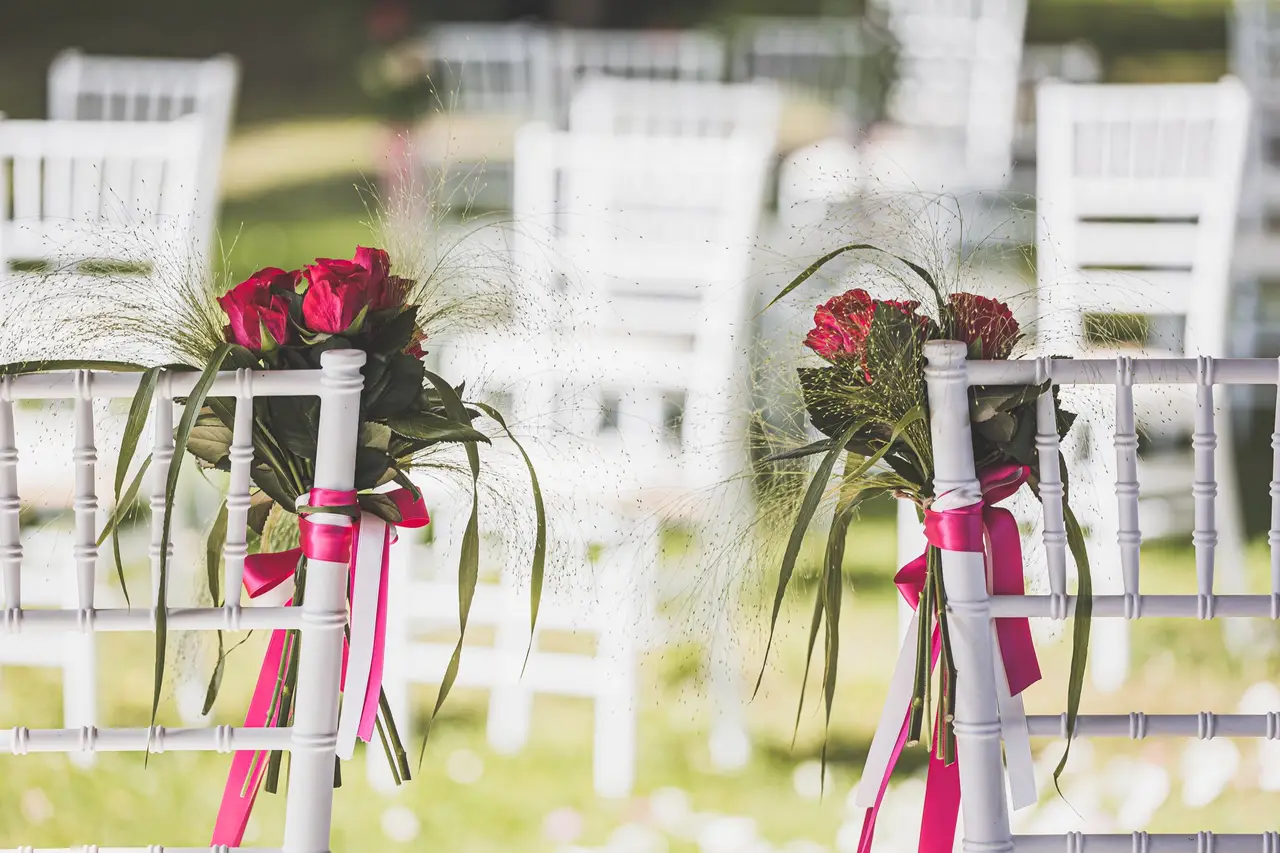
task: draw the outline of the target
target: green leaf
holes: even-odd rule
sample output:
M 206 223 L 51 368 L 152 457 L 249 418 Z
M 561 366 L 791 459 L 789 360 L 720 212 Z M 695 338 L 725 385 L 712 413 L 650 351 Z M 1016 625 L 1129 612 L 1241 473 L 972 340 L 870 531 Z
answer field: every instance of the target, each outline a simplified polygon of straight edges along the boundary
M 1067 742 L 1062 756 L 1053 773 L 1054 785 L 1061 797 L 1060 777 L 1066 766 L 1079 712 L 1088 656 L 1091 624 L 1092 596 L 1091 578 L 1086 545 L 1082 530 L 1072 510 L 1064 499 L 1063 505 L 1065 530 L 1067 535 L 1067 542 L 1077 567 L 1078 583 L 1074 618 L 1066 716 Z M 1059 464 L 1065 469 L 1065 459 Z
M 384 354 L 401 353 L 413 340 L 417 329 L 417 318 L 418 306 L 409 306 L 383 326 L 379 333 L 376 351 Z
M 131 510 L 135 501 L 142 481 L 149 467 L 152 458 L 149 454 L 143 461 L 130 484 L 122 496 L 117 499 L 116 505 L 113 509 L 97 539 L 97 545 L 101 546 L 109 536 L 113 536 L 121 523 Z
M 125 581 L 118 538 L 119 509 L 124 481 L 136 451 L 138 443 L 146 422 L 161 368 L 152 367 L 144 371 L 130 405 L 118 457 L 114 483 L 114 493 L 116 524 L 111 525 L 113 550 L 118 578 L 127 603 L 131 604 Z M 135 479 L 134 495 L 139 481 Z M 132 505 L 132 497 L 126 502 Z
M 220 569 L 222 552 L 226 537 L 228 520 L 228 509 L 225 497 L 220 503 L 220 507 L 206 541 L 206 565 L 207 579 L 212 600 L 215 607 L 219 607 L 223 604 L 220 588 L 221 573 Z M 228 590 L 233 596 L 236 591 Z
M 825 454 L 808 486 L 795 520 L 782 560 L 771 618 L 770 630 L 761 670 L 755 686 L 755 693 L 759 690 L 764 674 L 768 656 L 786 590 L 790 582 L 805 534 L 821 499 L 843 447 L 852 437 L 859 425 L 855 424 L 847 429 L 831 449 Z
M 317 397 L 268 397 L 255 400 L 255 407 L 265 421 L 269 435 L 279 443 L 283 449 L 304 459 L 314 460 L 317 452 L 318 430 L 320 403 Z
M 526 666 L 532 650 L 544 580 L 547 535 L 545 506 L 537 474 L 530 458 L 524 448 L 514 437 L 501 414 L 494 408 L 482 403 L 473 403 L 476 407 L 482 410 L 500 426 L 519 451 L 526 465 L 529 475 L 534 504 L 536 529 L 531 578 L 530 644 L 526 652 L 524 666 Z
M 366 421 L 361 424 L 360 439 L 360 445 L 387 453 L 392 435 L 390 428 L 384 424 L 371 421 Z
M 168 548 L 171 536 L 173 507 L 177 484 L 182 467 L 181 462 L 193 427 L 210 389 L 230 349 L 229 345 L 224 343 L 215 350 L 188 397 L 187 402 L 174 437 L 174 456 L 167 473 L 160 548 L 160 567 L 155 609 L 155 623 L 156 643 L 153 698 L 150 721 L 150 726 L 154 728 L 161 696 L 164 675 L 167 634 Z
M 408 438 L 426 441 L 439 442 L 490 443 L 489 438 L 470 425 L 464 408 L 455 412 L 449 410 L 449 416 L 445 417 L 428 412 L 418 412 L 395 416 L 388 419 L 387 424 L 393 431 Z
M 434 707 L 427 724 L 419 759 L 419 767 L 425 756 L 426 743 L 432 726 L 457 677 L 470 610 L 478 578 L 479 543 L 478 528 L 478 480 L 480 469 L 479 454 L 475 442 L 466 442 L 464 446 L 471 472 L 472 488 L 472 506 L 462 538 L 458 575 L 460 635 L 444 674 Z M 458 422 L 466 420 L 466 409 L 458 394 L 445 379 L 430 371 L 425 371 L 425 377 L 435 388 L 449 417 Z
M 423 384 L 425 368 L 421 361 L 407 355 L 396 353 L 388 356 L 387 367 L 383 374 L 384 384 L 377 396 L 370 396 L 366 405 L 366 417 L 380 419 L 406 413 L 412 406 Z
M 358 494 L 357 500 L 362 511 L 368 512 L 390 524 L 398 524 L 402 520 L 402 515 L 394 501 L 387 495 L 379 493 Z
M 785 287 L 765 306 L 765 311 L 789 294 L 815 274 L 828 262 L 841 255 L 851 251 L 868 250 L 888 255 L 906 265 L 922 279 L 932 291 L 940 311 L 945 301 L 933 276 L 921 266 L 893 253 L 871 244 L 860 243 L 843 246 L 827 253 L 815 261 Z
M 202 707 L 201 716 L 207 716 L 212 709 L 220 689 L 225 667 L 225 654 L 223 633 L 220 629 L 217 633 L 218 654 L 216 662 L 207 687 L 206 694 Z
M 201 415 L 191 433 L 186 450 L 207 466 L 220 470 L 229 470 L 230 456 L 230 448 L 233 438 L 232 428 L 224 423 L 219 417 L 212 414 Z
M 797 448 L 773 454 L 764 458 L 761 462 L 768 463 L 802 458 L 829 451 L 835 442 L 833 438 L 825 438 Z

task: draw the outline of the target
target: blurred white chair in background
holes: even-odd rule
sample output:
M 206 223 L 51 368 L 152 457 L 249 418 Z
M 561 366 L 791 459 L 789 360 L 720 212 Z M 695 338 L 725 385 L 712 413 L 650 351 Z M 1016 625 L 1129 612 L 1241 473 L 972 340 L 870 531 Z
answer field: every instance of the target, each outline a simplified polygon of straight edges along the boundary
M 633 79 L 719 82 L 725 78 L 726 48 L 722 38 L 711 32 L 696 30 L 611 30 L 567 29 L 558 32 L 554 58 L 553 84 L 556 88 L 557 121 L 563 122 L 568 115 L 569 105 L 583 82 L 596 77 L 612 77 Z
M 1226 78 L 1214 85 L 1071 85 L 1051 82 L 1041 85 L 1038 98 L 1037 348 L 1043 355 L 1219 355 L 1229 349 L 1230 268 L 1247 133 L 1250 98 L 1238 79 Z M 1088 526 L 1096 593 L 1135 592 L 1136 578 L 1120 577 L 1113 550 L 1102 544 L 1113 541 L 1121 528 L 1115 482 L 1116 454 L 1125 452 L 1118 438 L 1114 452 L 1105 442 L 1115 431 L 1115 406 L 1107 396 L 1080 394 L 1075 408 L 1082 416 L 1064 444 L 1083 523 Z M 1228 409 L 1220 405 L 1217 417 L 1217 497 L 1218 563 L 1224 593 L 1242 592 L 1244 534 Z M 1185 492 L 1187 458 L 1154 453 L 1141 461 L 1143 531 L 1152 537 L 1190 529 L 1191 495 Z M 1137 427 L 1158 444 L 1189 434 L 1196 403 L 1186 392 L 1143 385 L 1135 388 Z M 1098 653 L 1092 657 L 1096 685 L 1113 690 L 1123 682 L 1128 666 L 1126 622 L 1107 619 L 1095 626 Z M 1181 340 L 1140 341 L 1128 350 L 1104 339 L 1108 316 L 1121 323 L 1134 315 L 1184 317 Z
M 976 0 L 962 3 L 938 2 L 934 0 L 883 0 L 887 27 L 897 41 L 896 77 L 888 95 L 886 113 L 894 128 L 872 146 L 876 164 L 873 173 L 887 190 L 958 193 L 1001 189 L 1009 177 L 1026 6 L 1025 0 Z
M 162 124 L 128 121 L 0 121 L 0 194 L 13 202 L 0 208 L 0 302 L 7 312 L 28 308 L 21 316 L 28 329 L 4 329 L 6 360 L 74 357 L 125 360 L 161 359 L 163 354 L 143 352 L 133 343 L 114 339 L 99 328 L 84 328 L 82 319 L 95 297 L 130 276 L 135 288 L 163 287 L 174 273 L 190 273 L 189 238 L 197 213 L 197 188 L 205 130 L 194 116 Z M 14 415 L 21 442 L 17 471 L 24 506 L 40 511 L 65 511 L 74 507 L 74 471 L 65 461 L 75 456 L 75 415 L 69 400 L 16 405 Z M 3 645 L 3 665 L 63 666 L 66 676 L 65 713 L 69 726 L 95 725 L 96 698 L 83 687 L 94 680 L 94 634 L 69 636 L 65 646 L 31 643 Z M 48 573 L 72 560 L 29 561 L 32 584 L 28 601 L 38 606 L 66 606 L 77 597 L 76 584 Z M 127 408 L 96 399 L 91 410 L 101 459 L 115 458 Z M 56 279 L 56 295 L 38 273 L 22 273 L 22 264 L 44 265 Z M 110 494 L 111 465 L 97 467 L 97 494 Z M 96 274 L 84 264 L 112 264 L 109 272 Z M 99 557 L 99 580 L 106 576 L 108 557 Z M 99 525 L 112 507 L 99 505 Z M 82 289 L 84 298 L 60 298 Z M 31 310 L 30 300 L 40 300 L 40 310 Z
M 595 653 L 565 654 L 534 647 L 525 680 L 518 676 L 528 642 L 528 607 L 519 605 L 517 567 L 504 563 L 500 583 L 477 595 L 473 624 L 497 628 L 493 652 L 463 659 L 464 683 L 491 686 L 489 737 L 497 749 L 517 750 L 528 736 L 531 696 L 539 692 L 592 696 L 596 703 L 595 780 L 600 795 L 621 796 L 631 789 L 635 761 L 638 657 L 652 621 L 661 518 L 703 521 L 710 552 L 732 545 L 734 516 L 745 514 L 749 388 L 747 372 L 748 251 L 758 223 L 772 141 L 766 134 L 700 138 L 561 132 L 533 124 L 522 131 L 517 144 L 517 222 L 527 241 L 531 278 L 546 288 L 548 324 L 527 340 L 503 341 L 502 329 L 486 336 L 488 344 L 452 347 L 441 356 L 467 375 L 484 379 L 472 393 L 503 396 L 509 419 L 531 437 L 529 444 L 552 513 L 551 559 L 538 633 L 578 629 L 599 642 Z M 730 707 L 721 706 L 712 750 L 740 763 L 748 750 L 737 696 Z M 433 562 L 448 569 L 461 520 L 442 520 Z M 404 599 L 456 601 L 456 583 L 415 581 L 421 591 Z M 391 679 L 438 680 L 439 674 L 388 666 Z M 424 644 L 403 639 L 403 660 L 422 658 Z M 712 618 L 728 621 L 732 608 L 718 606 Z M 423 624 L 399 629 L 402 639 Z M 722 637 L 725 626 L 712 624 L 714 636 Z
M 1086 42 L 1072 42 L 1058 45 L 1028 45 L 1024 47 L 1020 70 L 1016 124 L 1013 145 L 1013 158 L 1018 167 L 1034 167 L 1036 153 L 1036 126 L 1035 122 L 1036 90 L 1042 82 L 1052 79 L 1067 83 L 1098 83 L 1102 75 L 1101 59 L 1094 47 Z M 1034 193 L 1034 185 L 1027 190 Z
M 232 121 L 239 80 L 238 62 L 231 56 L 223 55 L 201 60 L 86 55 L 75 49 L 60 53 L 50 66 L 48 77 L 48 115 L 51 120 L 121 121 L 135 122 L 170 121 L 194 114 L 203 122 L 204 133 L 195 188 L 197 224 L 193 231 L 196 253 L 207 265 L 219 207 L 221 164 Z
M 852 120 L 855 126 L 863 127 L 873 119 L 882 99 L 887 76 L 881 66 L 886 56 L 886 38 L 872 31 L 862 19 L 846 17 L 752 17 L 742 21 L 736 29 L 733 42 L 732 79 L 738 81 L 775 81 L 788 92 L 810 97 L 830 105 Z
M 859 175 L 861 161 L 856 146 L 844 139 L 832 138 L 800 149 L 788 155 L 779 168 L 778 181 L 778 216 L 783 223 L 793 228 L 813 227 L 821 224 L 836 208 L 853 202 L 860 188 Z
M 523 23 L 466 24 L 436 24 L 423 39 L 421 45 L 435 96 L 444 110 L 469 114 L 504 115 L 527 119 L 546 118 L 551 115 L 553 37 L 545 30 Z
M 597 78 L 583 84 L 570 102 L 568 130 L 572 133 L 679 138 L 707 138 L 745 136 L 775 138 L 780 120 L 781 100 L 777 87 L 769 82 L 733 84 L 658 80 L 633 80 Z

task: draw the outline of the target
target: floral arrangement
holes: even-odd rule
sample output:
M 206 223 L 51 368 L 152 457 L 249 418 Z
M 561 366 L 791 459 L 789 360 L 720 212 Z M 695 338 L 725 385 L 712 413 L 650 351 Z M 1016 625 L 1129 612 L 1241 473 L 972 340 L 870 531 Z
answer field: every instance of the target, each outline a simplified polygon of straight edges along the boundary
M 825 493 L 837 494 L 809 636 L 810 660 L 824 619 L 826 665 L 823 684 L 828 722 L 835 684 L 843 556 L 850 523 L 862 503 L 885 494 L 914 502 L 935 530 L 946 526 L 948 512 L 934 512 L 935 492 L 923 347 L 928 340 L 951 340 L 966 343 L 970 359 L 1009 359 L 1021 337 L 1021 328 L 1005 303 L 972 293 L 944 293 L 927 270 L 900 257 L 920 280 L 932 305 L 910 300 L 876 299 L 864 289 L 852 289 L 819 305 L 804 343 L 825 364 L 797 369 L 808 421 L 823 437 L 807 445 L 771 456 L 774 461 L 816 456 L 821 459 L 800 504 L 782 559 L 771 619 L 775 625 L 805 537 Z M 951 652 L 945 589 L 941 579 L 940 551 L 931 532 L 927 553 L 900 571 L 894 581 L 917 611 L 913 685 L 899 746 L 930 740 L 927 721 L 933 717 L 932 760 L 949 767 L 955 761 L 954 713 L 956 672 Z M 1011 515 L 993 505 L 1026 484 L 1038 497 L 1041 469 L 1035 444 L 1037 399 L 1048 387 L 973 387 L 970 402 L 974 454 L 988 512 L 1009 514 L 1013 565 L 1007 568 L 1005 581 L 1020 593 L 1024 587 L 1017 531 Z M 1079 705 L 1088 643 L 1090 582 L 1083 537 L 1064 494 L 1067 539 L 1080 572 L 1068 700 L 1068 731 L 1072 730 Z M 1024 620 L 1004 619 L 997 625 L 1013 695 L 1040 676 Z M 777 303 L 837 255 L 874 246 L 858 244 L 831 251 L 799 275 L 769 305 Z M 1006 646 L 1005 631 L 1013 631 L 1031 657 L 1016 676 Z M 994 521 L 985 515 L 988 560 L 999 550 Z M 1058 437 L 1065 436 L 1076 416 L 1057 406 Z M 869 847 L 874 808 L 864 829 L 864 842 Z M 981 534 L 976 544 L 951 550 L 985 550 Z M 877 807 L 884 788 L 861 805 Z M 939 668 L 935 698 L 934 661 Z M 1066 465 L 1059 463 L 1065 487 Z M 1065 752 L 1054 779 L 1066 762 Z
M 322 496 L 314 484 L 320 402 L 316 397 L 255 397 L 248 548 L 244 583 L 253 597 L 292 578 L 295 582 L 294 605 L 304 596 L 307 559 L 299 544 L 307 513 L 369 514 L 388 525 L 414 527 L 427 523 L 426 510 L 408 472 L 433 450 L 448 444 L 465 448 L 473 503 L 464 536 L 459 571 L 461 625 L 465 634 L 468 607 L 478 577 L 478 445 L 490 439 L 473 424 L 484 417 L 506 430 L 501 414 L 485 404 L 464 402 L 462 389 L 426 368 L 420 282 L 394 275 L 387 251 L 359 247 L 352 259 L 320 259 L 298 270 L 263 268 L 216 299 L 216 311 L 204 304 L 190 305 L 178 333 L 187 356 L 201 372 L 174 433 L 175 458 L 189 452 L 204 468 L 229 471 L 236 400 L 208 396 L 215 374 L 225 369 L 286 370 L 319 368 L 322 354 L 333 349 L 359 349 L 366 355 L 353 497 Z M 290 725 L 299 646 L 291 632 L 275 632 L 251 710 L 252 725 Z M 144 459 L 127 487 L 123 484 L 149 411 L 161 367 L 136 367 L 144 372 L 128 416 L 115 485 L 117 509 L 101 534 L 100 543 L 112 538 L 119 567 L 118 525 L 134 501 L 151 459 Z M 411 775 L 406 755 L 378 677 L 370 682 L 368 704 L 360 718 L 360 738 L 368 741 L 374 728 L 382 739 L 397 784 Z M 276 790 L 281 760 L 277 752 L 234 770 L 223 803 L 247 800 L 249 808 L 264 770 L 267 791 Z M 533 556 L 533 620 L 537 614 L 545 556 L 545 511 L 530 459 L 516 443 L 529 469 L 537 527 Z M 225 500 L 213 524 L 208 543 L 208 580 L 215 604 L 221 605 L 219 560 L 228 525 Z M 159 703 L 166 642 L 163 606 L 157 609 L 157 641 L 153 719 Z M 221 817 L 214 843 L 237 844 L 248 810 L 244 806 L 225 831 Z M 204 704 L 207 714 L 218 693 L 227 652 L 219 635 L 219 652 Z M 168 540 L 180 464 L 169 468 L 163 529 Z M 456 676 L 462 647 L 461 636 L 440 689 L 437 712 Z M 167 567 L 162 556 L 159 601 L 166 601 Z M 353 600 L 351 637 L 353 645 L 358 602 Z M 221 328 L 207 328 L 220 314 Z

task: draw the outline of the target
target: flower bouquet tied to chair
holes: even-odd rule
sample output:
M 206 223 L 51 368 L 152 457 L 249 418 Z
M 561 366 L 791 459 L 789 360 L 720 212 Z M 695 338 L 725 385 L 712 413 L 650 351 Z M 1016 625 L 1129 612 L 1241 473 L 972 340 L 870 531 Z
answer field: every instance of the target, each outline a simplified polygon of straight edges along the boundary
M 969 392 L 969 418 L 981 497 L 976 503 L 938 488 L 932 444 L 940 425 L 934 424 L 926 373 L 955 368 L 927 364 L 926 344 L 947 340 L 973 360 L 1008 360 L 1023 334 L 1006 303 L 970 292 L 946 293 L 925 268 L 895 256 L 912 271 L 924 301 L 874 298 L 866 289 L 852 289 L 817 306 L 804 345 L 824 363 L 797 370 L 807 420 L 822 437 L 804 446 L 773 454 L 771 462 L 816 456 L 819 464 L 803 493 L 782 558 L 771 620 L 776 623 L 807 532 L 826 494 L 835 500 L 808 639 L 810 660 L 821 632 L 825 657 L 823 688 L 828 722 L 834 694 L 846 539 L 860 505 L 883 495 L 914 503 L 923 521 L 928 548 L 896 573 L 892 580 L 914 613 L 855 800 L 868 809 L 859 845 L 860 853 L 869 852 L 877 814 L 898 756 L 905 746 L 927 742 L 930 754 L 920 850 L 950 853 L 959 807 L 955 713 L 957 672 L 941 550 L 985 553 L 988 591 L 1003 595 L 1025 593 L 1019 529 L 1012 513 L 997 505 L 1025 486 L 1039 499 L 1042 489 L 1061 491 L 1067 540 L 1078 568 L 1079 583 L 1068 699 L 1069 732 L 1078 711 L 1088 640 L 1090 584 L 1082 533 L 1066 499 L 1066 470 L 1060 454 L 1053 459 L 1054 470 L 1044 470 L 1037 442 L 1037 410 L 1045 394 L 1053 403 L 1057 439 L 1066 435 L 1076 417 L 1057 404 L 1057 388 L 1049 386 L 973 386 Z M 995 619 L 1002 736 L 1016 808 L 1036 801 L 1029 740 L 1019 693 L 1041 677 L 1027 619 Z M 860 243 L 830 252 L 799 275 L 769 305 L 776 304 L 839 254 L 878 248 Z
M 199 288 L 183 295 L 172 334 L 186 364 L 145 367 L 129 413 L 116 476 L 116 510 L 101 533 L 100 544 L 112 537 L 119 566 L 118 524 L 132 505 L 153 457 L 144 458 L 127 486 L 125 480 L 165 368 L 201 371 L 172 436 L 175 459 L 188 452 L 202 467 L 231 473 L 231 486 L 212 523 L 207 545 L 208 585 L 216 606 L 239 598 L 238 589 L 223 589 L 220 578 L 240 575 L 251 599 L 291 581 L 294 607 L 304 600 L 309 559 L 347 564 L 350 619 L 344 628 L 342 690 L 336 752 L 339 759 L 350 758 L 357 742 L 380 738 L 397 784 L 411 777 L 410 763 L 381 686 L 388 597 L 388 552 L 399 528 L 422 528 L 430 518 L 410 474 L 443 448 L 462 447 L 472 499 L 458 566 L 459 616 L 463 635 L 478 576 L 480 445 L 491 441 L 476 423 L 487 419 L 511 437 L 498 410 L 463 398 L 463 387 L 425 368 L 428 283 L 394 274 L 387 251 L 359 247 L 352 259 L 320 259 L 298 270 L 262 269 L 217 298 Z M 218 372 L 235 369 L 242 383 L 263 371 L 315 370 L 332 351 L 352 352 L 361 374 L 353 489 L 342 491 L 316 487 L 321 424 L 319 396 L 216 396 L 210 393 Z M 246 727 L 291 726 L 299 667 L 299 631 L 274 630 L 245 721 Z M 259 786 L 275 792 L 281 773 L 282 752 L 242 752 L 235 754 L 212 844 L 239 845 Z M 545 515 L 540 489 L 527 454 L 515 443 L 528 467 L 537 528 L 533 552 L 531 620 L 536 618 L 545 558 Z M 166 643 L 164 619 L 168 568 L 165 547 L 159 579 L 154 719 L 161 693 Z M 163 528 L 166 544 L 171 534 L 174 497 L 181 465 L 167 466 Z M 217 697 L 228 651 L 218 633 L 218 657 L 203 707 L 207 715 Z M 437 712 L 455 681 L 463 647 L 460 635 L 437 696 Z M 310 519 L 314 515 L 349 517 L 345 527 Z M 243 565 L 242 572 L 222 571 L 222 556 Z M 232 548 L 229 535 L 238 528 L 243 538 Z

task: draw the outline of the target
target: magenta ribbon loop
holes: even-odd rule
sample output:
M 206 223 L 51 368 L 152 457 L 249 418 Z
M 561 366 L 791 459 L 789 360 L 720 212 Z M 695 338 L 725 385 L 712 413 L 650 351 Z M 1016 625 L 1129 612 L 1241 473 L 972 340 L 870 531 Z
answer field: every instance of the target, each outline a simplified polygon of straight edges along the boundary
M 354 585 L 361 530 L 359 519 L 348 525 L 321 524 L 299 516 L 300 547 L 279 552 L 246 556 L 243 582 L 250 599 L 259 597 L 292 578 L 301 559 L 349 564 L 349 591 Z M 241 843 L 266 765 L 263 752 L 237 751 L 234 756 L 210 844 L 236 847 Z M 364 692 L 350 699 L 362 703 L 358 737 L 368 743 L 374 732 L 382 678 L 386 628 L 389 545 L 396 540 L 393 527 L 382 527 L 381 554 L 373 654 L 367 684 L 359 686 Z M 287 721 L 268 718 L 278 686 L 278 674 L 289 643 L 286 630 L 273 631 L 244 723 L 244 728 L 275 726 Z M 395 527 L 421 528 L 430 522 L 425 503 L 405 488 L 385 493 L 398 506 L 402 519 Z M 308 495 L 309 506 L 316 509 L 358 507 L 356 491 L 313 488 Z M 349 650 L 344 639 L 341 683 L 345 694 Z
M 1013 513 L 994 505 L 1013 495 L 1030 475 L 1029 467 L 1007 464 L 984 469 L 979 475 L 983 499 L 969 506 L 940 511 L 925 510 L 925 536 L 930 545 L 944 550 L 986 554 L 989 589 L 995 595 L 1020 595 L 1025 593 L 1020 536 Z M 958 760 L 948 765 L 931 749 L 918 850 L 922 853 L 952 853 L 959 813 L 960 791 Z M 997 641 L 1012 695 L 1017 695 L 1042 677 L 1027 618 L 996 618 Z M 894 767 L 906 743 L 909 721 L 908 709 L 872 807 L 865 816 L 857 853 L 870 853 L 878 813 Z M 911 608 L 917 609 L 927 576 L 927 552 L 904 566 L 893 580 Z M 939 630 L 935 627 L 932 638 L 930 670 L 936 665 L 941 646 Z

